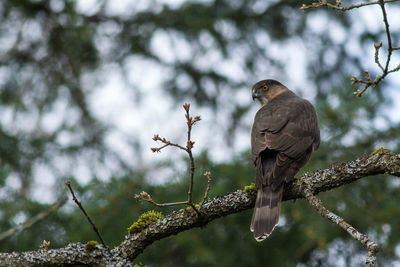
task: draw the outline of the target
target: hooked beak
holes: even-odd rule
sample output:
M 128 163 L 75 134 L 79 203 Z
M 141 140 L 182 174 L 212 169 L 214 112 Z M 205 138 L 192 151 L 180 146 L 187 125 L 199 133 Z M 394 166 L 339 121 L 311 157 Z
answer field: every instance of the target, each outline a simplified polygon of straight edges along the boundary
M 253 101 L 259 97 L 257 96 L 259 96 L 257 92 L 253 92 L 252 95 Z

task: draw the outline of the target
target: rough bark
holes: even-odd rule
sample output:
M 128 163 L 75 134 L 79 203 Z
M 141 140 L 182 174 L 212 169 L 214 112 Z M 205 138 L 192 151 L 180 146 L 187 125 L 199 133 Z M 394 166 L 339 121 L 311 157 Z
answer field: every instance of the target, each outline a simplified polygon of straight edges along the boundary
M 170 214 L 149 225 L 141 231 L 127 236 L 121 244 L 110 251 L 100 245 L 91 250 L 86 249 L 84 245 L 79 243 L 71 244 L 66 248 L 46 250 L 40 250 L 29 252 L 0 253 L 0 266 L 68 266 L 82 264 L 89 266 L 133 266 L 132 261 L 153 242 L 195 227 L 203 226 L 215 219 L 252 208 L 254 204 L 255 192 L 246 193 L 242 189 L 231 193 L 208 200 L 202 205 L 200 218 L 192 209 L 183 209 Z M 365 177 L 378 174 L 388 174 L 400 177 L 400 156 L 388 150 L 381 149 L 368 156 L 361 157 L 353 161 L 335 164 L 328 168 L 312 173 L 308 173 L 285 187 L 283 200 L 303 198 L 305 185 L 314 194 L 333 189 Z

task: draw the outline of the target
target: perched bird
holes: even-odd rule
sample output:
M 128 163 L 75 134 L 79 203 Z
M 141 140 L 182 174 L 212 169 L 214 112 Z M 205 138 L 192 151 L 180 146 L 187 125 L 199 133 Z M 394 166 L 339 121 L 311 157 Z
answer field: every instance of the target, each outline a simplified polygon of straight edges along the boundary
M 312 104 L 306 100 L 301 98 L 278 81 L 268 79 L 257 82 L 252 88 L 252 97 L 260 102 L 262 106 L 255 115 L 251 136 L 252 158 L 256 168 L 256 179 L 257 195 L 250 228 L 256 240 L 261 241 L 268 237 L 278 223 L 284 183 L 291 182 L 299 169 L 306 164 L 310 157 L 312 152 L 318 148 L 320 141 L 320 135 L 316 112 Z

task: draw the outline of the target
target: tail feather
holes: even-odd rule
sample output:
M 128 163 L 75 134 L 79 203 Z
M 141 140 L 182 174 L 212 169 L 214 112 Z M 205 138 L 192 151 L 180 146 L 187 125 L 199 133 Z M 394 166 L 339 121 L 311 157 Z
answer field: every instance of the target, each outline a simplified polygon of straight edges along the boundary
M 255 207 L 253 213 L 250 229 L 254 234 L 254 236 L 257 241 L 261 241 L 268 237 L 277 225 L 279 221 L 280 207 L 282 196 L 283 188 L 283 184 L 275 192 L 271 187 L 267 186 L 258 189 Z

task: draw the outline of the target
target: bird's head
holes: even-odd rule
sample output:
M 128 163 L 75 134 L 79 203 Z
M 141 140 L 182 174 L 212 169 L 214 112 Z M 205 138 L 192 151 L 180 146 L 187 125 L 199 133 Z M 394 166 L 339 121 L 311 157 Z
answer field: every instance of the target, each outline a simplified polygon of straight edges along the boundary
M 282 93 L 288 90 L 288 88 L 287 88 L 279 82 L 275 80 L 269 79 L 265 80 L 262 80 L 253 85 L 252 90 L 252 96 L 253 100 L 257 99 L 263 106 L 273 99 L 273 98 Z

